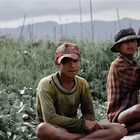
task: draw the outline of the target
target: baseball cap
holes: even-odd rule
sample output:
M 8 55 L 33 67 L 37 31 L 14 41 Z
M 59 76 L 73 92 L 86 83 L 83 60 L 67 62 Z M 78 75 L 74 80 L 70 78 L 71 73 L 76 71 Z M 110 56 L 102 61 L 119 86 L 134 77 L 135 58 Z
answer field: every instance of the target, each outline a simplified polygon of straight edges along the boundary
M 63 58 L 67 58 L 65 57 L 71 58 L 75 60 L 77 60 L 80 56 L 80 51 L 77 45 L 72 43 L 63 43 L 63 44 L 59 46 L 56 50 L 55 57 L 56 64 L 60 64 Z

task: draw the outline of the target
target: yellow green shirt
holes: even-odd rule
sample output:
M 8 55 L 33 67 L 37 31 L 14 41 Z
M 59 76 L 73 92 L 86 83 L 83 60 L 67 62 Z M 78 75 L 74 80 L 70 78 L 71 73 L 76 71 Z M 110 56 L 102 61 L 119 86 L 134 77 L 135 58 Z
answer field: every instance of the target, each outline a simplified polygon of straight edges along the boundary
M 84 126 L 85 120 L 95 120 L 95 115 L 93 105 L 93 100 L 91 95 L 89 86 L 87 82 L 84 78 L 77 76 L 75 76 L 75 85 L 72 90 L 69 91 L 63 88 L 59 82 L 57 75 L 59 73 L 56 73 L 42 79 L 41 80 L 38 85 L 37 91 L 36 106 L 36 112 L 39 122 L 46 122 L 57 125 L 61 127 L 65 128 L 71 132 L 83 132 L 84 130 Z M 83 115 L 79 118 L 78 119 L 77 113 L 77 109 L 80 107 L 82 114 Z

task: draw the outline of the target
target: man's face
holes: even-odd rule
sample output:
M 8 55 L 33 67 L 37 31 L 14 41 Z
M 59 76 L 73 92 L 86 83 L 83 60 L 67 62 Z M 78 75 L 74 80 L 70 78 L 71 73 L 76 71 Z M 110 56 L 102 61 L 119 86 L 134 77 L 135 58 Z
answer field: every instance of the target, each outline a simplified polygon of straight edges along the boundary
M 136 52 L 137 48 L 137 40 L 135 39 L 131 40 L 129 40 L 121 43 L 119 47 L 118 48 L 120 53 L 127 55 L 132 55 Z
M 76 60 L 66 57 L 65 59 L 64 57 L 59 65 L 59 70 L 61 73 L 62 74 L 68 77 L 72 77 L 71 78 L 75 76 L 75 74 L 76 76 L 80 68 L 80 59 L 79 58 Z

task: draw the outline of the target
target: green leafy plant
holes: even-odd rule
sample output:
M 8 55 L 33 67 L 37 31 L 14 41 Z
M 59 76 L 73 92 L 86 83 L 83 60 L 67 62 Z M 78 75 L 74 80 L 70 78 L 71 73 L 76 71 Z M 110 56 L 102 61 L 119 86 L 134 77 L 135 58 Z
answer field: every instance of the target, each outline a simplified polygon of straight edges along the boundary
M 90 86 L 92 97 L 93 95 L 93 104 L 95 109 L 96 119 L 98 120 L 106 118 L 106 79 L 109 67 L 112 61 L 116 56 L 110 52 L 111 42 L 102 43 L 98 43 L 78 42 L 76 40 L 63 38 L 58 42 L 56 43 L 49 41 L 41 40 L 39 44 L 35 45 L 30 41 L 21 40 L 8 36 L 5 41 L 5 42 L 0 45 L 0 57 L 1 55 L 0 63 L 1 67 L 0 68 L 0 140 L 36 140 L 35 131 L 36 125 L 37 125 L 35 113 L 35 103 L 36 91 L 37 85 L 40 79 L 56 71 L 57 70 L 54 64 L 54 54 L 57 46 L 62 43 L 68 41 L 76 43 L 80 47 L 81 53 L 81 69 L 79 75 L 85 78 L 88 82 Z

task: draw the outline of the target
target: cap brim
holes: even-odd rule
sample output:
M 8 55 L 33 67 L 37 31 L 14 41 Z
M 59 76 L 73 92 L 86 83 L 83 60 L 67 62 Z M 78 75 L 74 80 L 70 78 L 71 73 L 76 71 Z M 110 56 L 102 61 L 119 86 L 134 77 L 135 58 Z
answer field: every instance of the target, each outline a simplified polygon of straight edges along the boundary
M 139 47 L 140 45 L 140 35 L 130 35 L 132 36 L 127 36 L 119 40 L 115 43 L 113 45 L 111 49 L 112 52 L 118 52 L 117 48 L 120 43 L 130 40 L 137 39 L 138 45 Z
M 66 54 L 62 56 L 60 57 L 59 57 L 57 61 L 58 61 L 58 64 L 60 64 L 63 58 L 67 58 L 65 57 L 70 58 L 76 60 L 80 57 L 79 56 L 78 54 Z

